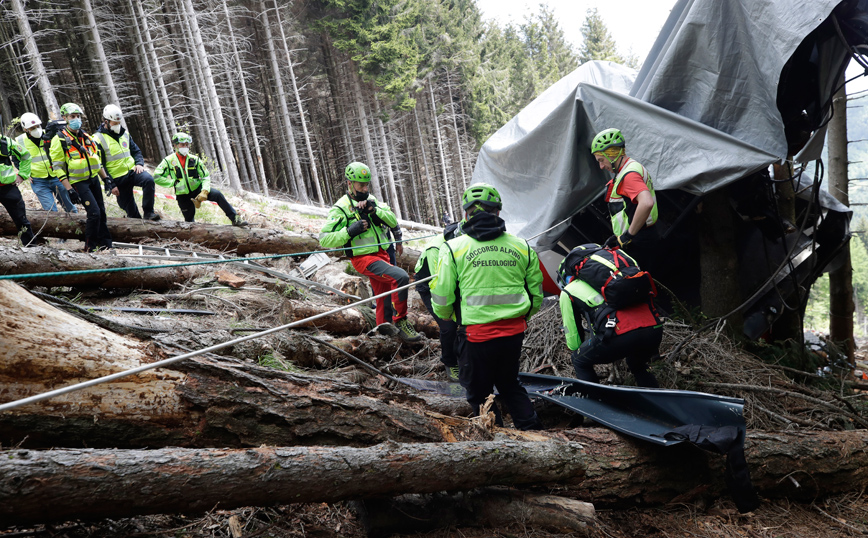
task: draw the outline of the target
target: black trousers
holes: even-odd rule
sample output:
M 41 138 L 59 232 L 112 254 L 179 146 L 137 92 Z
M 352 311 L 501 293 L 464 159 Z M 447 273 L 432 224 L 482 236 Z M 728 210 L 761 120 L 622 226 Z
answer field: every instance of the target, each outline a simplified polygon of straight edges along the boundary
M 187 194 L 180 195 L 176 195 L 177 203 L 186 222 L 194 222 L 196 210 L 193 200 L 202 191 L 201 186 Z M 209 192 L 207 200 L 209 201 L 216 202 L 233 224 L 237 213 L 222 193 L 218 190 L 212 188 Z
M 524 333 L 497 338 L 484 342 L 476 343 L 467 341 L 465 337 L 459 336 L 459 352 L 460 384 L 465 388 L 468 402 L 471 406 L 475 415 L 479 414 L 481 406 L 496 387 L 501 399 L 506 405 L 516 427 L 521 430 L 529 430 L 542 429 L 542 425 L 534 410 L 527 392 L 518 381 L 520 356 Z M 503 424 L 502 417 L 495 404 L 494 409 L 498 426 Z
M 77 182 L 72 185 L 79 195 L 86 212 L 85 243 L 85 251 L 89 252 L 112 247 L 112 238 L 107 226 L 107 218 L 102 187 L 97 175 L 87 180 Z
M 141 187 L 143 193 L 142 210 L 145 214 L 152 213 L 154 208 L 155 183 L 151 174 L 145 171 L 137 175 L 132 169 L 128 174 L 119 178 L 115 178 L 116 184 L 119 191 L 117 198 L 118 206 L 125 211 L 127 217 L 139 219 L 142 218 L 135 201 L 133 189 L 136 186 Z
M 663 334 L 663 327 L 638 328 L 623 334 L 610 337 L 604 341 L 599 335 L 595 335 L 581 344 L 578 350 L 574 351 L 572 355 L 572 361 L 576 374 L 577 379 L 597 383 L 599 379 L 593 367 L 597 364 L 608 364 L 624 358 L 631 372 L 636 380 L 636 384 L 641 387 L 659 387 L 657 380 L 648 369 L 648 364 L 652 357 L 658 354 Z
M 433 316 L 439 327 L 440 333 L 439 337 L 441 346 L 441 361 L 445 366 L 449 367 L 458 365 L 458 359 L 455 348 L 458 328 L 457 323 L 451 320 L 445 320 L 440 318 L 434 314 L 431 301 L 431 295 L 430 290 L 426 290 L 420 291 L 418 286 L 417 289 L 424 304 L 429 313 Z
M 25 246 L 32 244 L 34 240 L 34 234 L 30 223 L 26 216 L 26 211 L 24 201 L 18 187 L 15 183 L 0 185 L 0 203 L 5 207 L 17 229 L 19 229 L 21 242 Z

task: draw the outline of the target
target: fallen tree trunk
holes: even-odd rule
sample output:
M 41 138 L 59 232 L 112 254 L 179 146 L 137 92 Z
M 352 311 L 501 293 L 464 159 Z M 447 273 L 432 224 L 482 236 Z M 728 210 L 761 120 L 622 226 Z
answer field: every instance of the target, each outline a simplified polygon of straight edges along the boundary
M 599 506 L 654 505 L 676 502 L 690 502 L 703 497 L 712 499 L 728 493 L 724 479 L 725 456 L 709 453 L 685 443 L 669 447 L 653 445 L 600 428 L 586 428 L 566 431 L 566 438 L 585 445 L 588 465 L 585 481 L 558 494 L 575 496 Z M 851 491 L 861 491 L 868 478 L 868 430 L 835 432 L 748 432 L 745 453 L 754 487 L 763 496 L 808 501 L 822 496 Z
M 46 247 L 14 248 L 0 247 L 0 275 L 19 275 L 37 273 L 52 273 L 87 270 L 112 269 L 150 265 L 158 265 L 159 262 L 143 260 L 132 260 L 106 254 L 93 254 L 77 253 Z M 186 281 L 211 269 L 204 266 L 182 266 L 156 269 L 68 275 L 60 275 L 52 274 L 46 277 L 27 279 L 23 282 L 27 285 L 56 287 L 61 286 L 75 286 L 136 289 L 169 290 Z
M 299 326 L 304 327 L 316 328 L 333 334 L 346 336 L 357 335 L 367 332 L 370 327 L 365 317 L 359 309 L 348 309 L 324 317 Z M 281 322 L 286 323 L 298 321 L 327 312 L 335 308 L 331 305 L 317 305 L 302 301 L 288 299 L 283 303 L 281 311 Z M 407 316 L 418 332 L 425 334 L 428 338 L 439 339 L 439 327 L 431 316 L 427 312 L 409 311 Z
M 235 251 L 240 257 L 252 253 L 285 254 L 320 250 L 319 241 L 315 237 L 291 234 L 277 230 L 257 228 L 244 228 L 227 225 L 216 225 L 167 220 L 157 222 L 123 218 L 108 218 L 108 227 L 114 241 L 136 243 L 153 240 L 190 242 L 221 251 Z M 83 240 L 86 216 L 83 212 L 74 214 L 29 209 L 27 216 L 33 227 L 41 236 Z M 1 212 L 0 217 L 0 235 L 17 235 L 14 224 L 6 212 Z
M 299 374 L 293 374 L 231 359 L 197 357 L 172 365 L 172 369 L 153 370 L 0 413 L 0 444 L 5 445 L 119 447 L 168 446 L 217 446 L 236 447 L 268 445 L 371 445 L 390 439 L 408 442 L 445 440 L 440 422 L 425 412 L 425 402 L 411 395 L 363 388 L 359 385 Z M 0 326 L 5 344 L 0 347 L 0 404 L 135 367 L 165 358 L 154 344 L 116 334 L 86 322 L 44 303 L 13 283 L 2 281 L 0 285 Z
M 395 534 L 410 534 L 450 527 L 502 527 L 514 524 L 519 524 L 530 527 L 537 531 L 542 530 L 567 533 L 571 536 L 587 536 L 596 519 L 594 506 L 590 503 L 562 497 L 532 493 L 505 488 L 489 487 L 471 491 L 455 493 L 411 494 L 389 499 L 376 498 L 353 502 L 351 506 L 359 516 L 369 537 L 383 537 Z
M 558 442 L 521 442 L 508 440 L 496 442 L 470 442 L 442 444 L 408 444 L 388 443 L 369 448 L 260 448 L 244 450 L 195 450 L 174 448 L 155 450 L 67 450 L 34 451 L 15 449 L 0 453 L 0 522 L 12 525 L 81 519 L 116 518 L 145 514 L 203 512 L 218 506 L 222 509 L 292 503 L 327 502 L 406 493 L 427 493 L 448 490 L 465 490 L 488 485 L 519 485 L 580 480 L 584 470 L 581 444 Z

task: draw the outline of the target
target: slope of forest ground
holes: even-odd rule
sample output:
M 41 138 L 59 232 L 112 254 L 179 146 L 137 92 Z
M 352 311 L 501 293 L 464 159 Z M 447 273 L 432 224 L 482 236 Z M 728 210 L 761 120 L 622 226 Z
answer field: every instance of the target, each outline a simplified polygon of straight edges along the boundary
M 722 331 L 696 334 L 688 320 L 669 320 L 660 361 L 653 368 L 664 387 L 705 391 L 746 398 L 745 415 L 749 429 L 776 430 L 834 430 L 864 428 L 865 405 L 862 393 L 851 391 L 847 376 L 821 376 L 795 372 L 786 367 L 786 347 L 757 346 L 747 350 L 730 341 Z M 685 498 L 660 507 L 597 508 L 598 524 L 589 530 L 590 537 L 674 536 L 832 537 L 868 535 L 868 500 L 860 490 L 832 497 L 817 496 L 810 504 L 765 499 L 759 510 L 741 516 L 730 499 Z M 244 290 L 217 289 L 216 276 L 201 276 L 181 284 L 170 299 L 146 290 L 127 292 L 100 289 L 32 288 L 58 295 L 85 307 L 134 307 L 159 304 L 165 308 L 193 308 L 215 311 L 215 317 L 172 314 L 145 316 L 99 311 L 99 315 L 125 324 L 178 331 L 187 328 L 220 331 L 179 342 L 189 347 L 203 347 L 237 330 L 272 327 L 281 324 L 287 298 L 310 304 L 326 304 L 334 301 L 291 286 L 277 291 L 263 275 L 233 271 L 246 281 Z M 350 503 L 320 503 L 222 510 L 217 506 L 204 516 L 171 514 L 89 522 L 77 522 L 0 530 L 0 536 L 102 537 L 115 536 L 155 536 L 204 537 L 209 536 L 366 537 L 364 526 Z M 293 360 L 291 344 L 284 333 L 233 348 L 233 357 L 276 368 L 344 379 L 370 386 L 382 386 L 387 382 L 343 360 L 309 360 L 304 366 Z M 563 342 L 556 305 L 550 303 L 532 323 L 525 344 L 524 371 L 571 376 L 568 353 Z M 397 345 L 397 350 L 371 359 L 374 366 L 389 374 L 445 381 L 436 339 L 430 338 L 420 346 Z M 325 219 L 292 211 L 285 204 L 250 201 L 230 195 L 230 201 L 253 226 L 287 229 L 302 233 L 317 233 Z M 535 528 L 519 521 L 505 528 L 449 528 L 413 536 L 442 537 L 551 537 L 572 535 Z M 632 384 L 623 365 L 601 371 L 614 383 Z M 218 208 L 201 209 L 196 220 L 219 223 L 226 221 Z M 180 219 L 174 200 L 157 202 L 157 209 L 168 219 Z M 262 263 L 285 272 L 297 266 L 296 258 L 283 258 Z M 571 419 L 557 413 L 543 416 L 550 429 L 564 428 Z M 51 247 L 76 251 L 82 245 L 74 240 L 61 243 L 51 239 Z M 159 245 L 208 252 L 199 246 L 165 241 Z M 113 198 L 109 203 L 109 216 L 122 216 Z M 410 308 L 422 312 L 421 302 L 413 291 Z M 24 189 L 28 208 L 38 205 L 30 190 Z M 342 273 L 347 264 L 333 259 L 332 264 Z M 2 238 L 0 245 L 13 246 L 11 238 Z M 218 265 L 209 270 L 211 275 L 224 268 Z M 124 255 L 122 250 L 100 256 Z M 558 494 L 557 486 L 544 492 Z M 404 237 L 429 234 L 411 232 Z

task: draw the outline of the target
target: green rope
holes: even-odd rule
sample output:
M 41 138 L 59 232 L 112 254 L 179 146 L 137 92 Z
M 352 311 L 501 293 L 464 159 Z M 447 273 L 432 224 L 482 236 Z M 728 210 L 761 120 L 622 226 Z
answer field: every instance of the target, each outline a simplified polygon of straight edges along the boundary
M 263 260 L 316 254 L 340 251 L 346 251 L 346 247 L 332 249 L 256 257 L 244 257 L 192 262 L 177 263 L 156 265 L 99 269 L 95 269 L 39 273 L 7 275 L 0 275 L 0 280 L 20 280 L 49 277 L 104 273 L 111 273 L 138 270 L 143 270 L 200 265 L 219 264 L 237 262 Z M 425 236 L 373 244 L 367 246 L 380 246 L 395 243 L 402 243 L 435 237 L 441 234 L 433 234 Z

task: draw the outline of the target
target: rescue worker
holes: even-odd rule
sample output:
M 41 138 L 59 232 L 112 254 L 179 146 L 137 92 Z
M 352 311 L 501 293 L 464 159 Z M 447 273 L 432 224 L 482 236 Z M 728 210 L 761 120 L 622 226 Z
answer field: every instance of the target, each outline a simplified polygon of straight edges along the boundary
M 603 246 L 624 248 L 644 266 L 649 265 L 649 256 L 654 257 L 653 251 L 659 239 L 659 233 L 655 225 L 658 216 L 656 196 L 650 174 L 642 165 L 625 154 L 625 140 L 620 130 L 612 128 L 601 131 L 595 136 L 592 142 L 591 151 L 601 169 L 615 174 L 614 178 L 608 182 L 605 196 L 611 220 L 613 235 L 606 240 Z
M 83 112 L 76 103 L 66 103 L 61 108 L 61 114 L 68 125 L 52 139 L 49 151 L 55 176 L 60 181 L 74 203 L 83 203 L 87 216 L 85 231 L 85 252 L 92 252 L 112 247 L 112 238 L 107 226 L 107 218 L 103 195 L 98 177 L 102 178 L 105 186 L 106 194 L 118 195 L 119 191 L 114 185 L 111 177 L 106 174 L 101 165 L 98 145 L 89 134 L 82 129 Z
M 36 241 L 32 228 L 26 216 L 25 204 L 18 186 L 24 179 L 30 175 L 31 157 L 27 150 L 22 147 L 18 142 L 8 136 L 0 136 L 0 201 L 9 214 L 19 233 L 21 242 L 25 247 L 45 241 Z
M 20 125 L 24 133 L 17 137 L 16 141 L 31 155 L 30 177 L 32 190 L 39 200 L 42 209 L 49 211 L 58 211 L 57 200 L 66 212 L 77 213 L 77 209 L 66 190 L 61 183 L 53 174 L 52 165 L 47 146 L 48 141 L 43 139 L 44 132 L 41 121 L 35 113 L 26 112 L 20 118 Z M 22 175 L 23 180 L 29 179 Z M 20 176 L 23 170 L 18 170 Z
M 462 206 L 465 212 L 464 234 L 445 242 L 440 248 L 438 276 L 432 292 L 432 305 L 435 314 L 442 319 L 454 319 L 458 325 L 458 356 L 460 384 L 466 389 L 466 397 L 475 414 L 479 414 L 481 406 L 496 387 L 502 400 L 507 406 L 515 426 L 520 430 L 541 429 L 542 425 L 534 410 L 526 391 L 518 381 L 520 356 L 528 319 L 539 310 L 543 299 L 542 286 L 543 277 L 537 255 L 524 240 L 507 233 L 505 223 L 499 216 L 503 200 L 492 185 L 477 183 L 469 187 L 462 195 Z M 501 413 L 495 405 L 496 424 L 503 425 Z
M 656 377 L 648 370 L 648 364 L 658 353 L 663 334 L 662 324 L 651 299 L 616 311 L 606 303 L 600 291 L 579 277 L 578 261 L 589 257 L 594 263 L 600 263 L 613 271 L 617 268 L 612 259 L 612 253 L 596 243 L 577 246 L 561 263 L 558 270 L 558 283 L 562 290 L 559 301 L 567 345 L 572 352 L 571 359 L 578 379 L 598 383 L 599 379 L 594 369 L 595 364 L 609 364 L 624 358 L 639 387 L 659 387 Z M 583 338 L 582 318 L 586 321 L 590 333 L 587 338 Z M 625 251 L 617 250 L 619 256 L 630 257 Z M 636 261 L 630 259 L 634 266 Z
M 128 218 L 151 220 L 155 221 L 160 220 L 160 216 L 154 212 L 155 183 L 153 177 L 145 170 L 142 152 L 121 123 L 122 117 L 121 109 L 116 105 L 110 104 L 103 109 L 103 122 L 93 137 L 102 147 L 101 162 L 106 172 L 112 179 L 119 192 L 117 199 L 119 207 L 124 210 Z M 138 208 L 133 193 L 133 186 L 141 187 L 143 195 L 142 204 L 143 217 Z
M 348 192 L 335 203 L 329 212 L 329 219 L 320 232 L 319 241 L 324 248 L 334 248 L 345 247 L 353 266 L 359 273 L 369 277 L 374 294 L 378 295 L 409 284 L 409 276 L 403 269 L 391 264 L 385 246 L 389 242 L 383 229 L 396 227 L 397 219 L 388 205 L 377 201 L 375 197 L 369 194 L 371 175 L 369 167 L 362 162 L 352 162 L 345 169 Z M 420 336 L 407 318 L 408 300 L 408 289 L 391 295 L 394 324 L 403 340 L 411 342 L 421 340 Z M 378 325 L 386 323 L 385 300 L 376 300 L 376 321 Z
M 193 138 L 187 133 L 180 132 L 173 135 L 172 140 L 174 152 L 163 159 L 154 172 L 154 180 L 158 185 L 174 189 L 178 205 L 186 222 L 194 222 L 195 212 L 205 200 L 215 202 L 229 219 L 232 225 L 242 227 L 248 224 L 236 211 L 221 192 L 211 186 L 210 175 L 201 158 L 188 152 Z
M 426 308 L 439 326 L 441 351 L 441 361 L 445 367 L 448 379 L 452 381 L 459 381 L 459 368 L 455 345 L 457 334 L 457 323 L 451 319 L 443 319 L 435 314 L 432 306 L 431 289 L 436 282 L 436 278 L 430 281 L 421 282 L 416 285 L 416 290 L 419 294 Z M 461 234 L 459 223 L 447 225 L 442 235 L 437 236 L 433 242 L 421 254 L 414 269 L 416 281 L 438 274 L 439 266 L 440 247 L 448 240 Z

